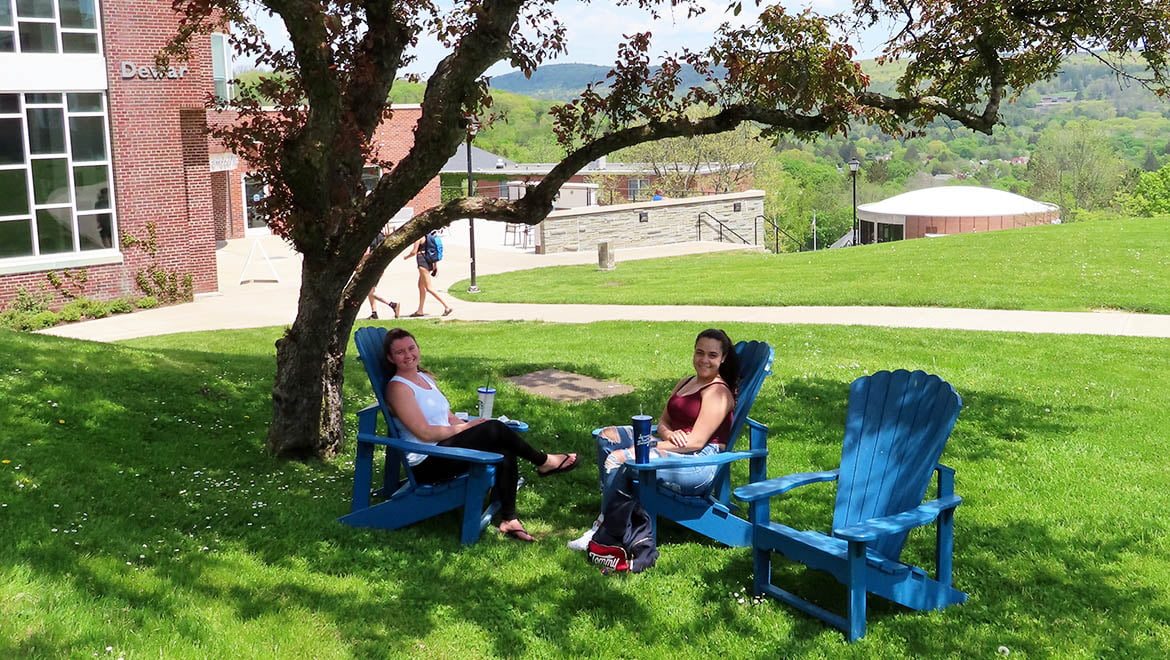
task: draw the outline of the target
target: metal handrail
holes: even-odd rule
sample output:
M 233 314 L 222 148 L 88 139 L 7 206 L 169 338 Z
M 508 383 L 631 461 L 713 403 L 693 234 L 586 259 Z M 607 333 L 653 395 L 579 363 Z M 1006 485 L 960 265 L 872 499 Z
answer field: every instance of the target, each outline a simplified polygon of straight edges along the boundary
M 698 236 L 697 240 L 701 241 L 702 220 L 704 215 L 708 216 L 718 224 L 719 228 L 719 241 L 723 243 L 723 230 L 724 228 L 742 242 L 749 245 L 753 244 L 739 234 L 733 229 L 718 218 L 707 211 L 701 211 L 698 216 L 697 222 Z
M 794 242 L 797 246 L 800 252 L 803 248 L 803 243 L 784 230 L 769 218 L 763 215 L 758 215 L 753 219 L 754 225 L 754 238 L 758 242 L 758 228 L 759 220 L 763 219 L 766 222 L 775 230 L 775 234 L 774 253 L 779 253 L 779 235 L 782 234 Z

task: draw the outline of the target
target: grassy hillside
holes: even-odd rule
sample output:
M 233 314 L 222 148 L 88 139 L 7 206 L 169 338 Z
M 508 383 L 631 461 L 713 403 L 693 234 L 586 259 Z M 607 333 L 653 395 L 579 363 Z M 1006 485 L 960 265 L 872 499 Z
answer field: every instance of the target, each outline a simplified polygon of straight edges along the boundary
M 1158 385 L 1170 367 L 1170 343 L 1165 340 L 732 324 L 731 336 L 769 341 L 777 358 L 752 413 L 771 428 L 769 474 L 832 468 L 838 459 L 848 382 L 881 368 L 925 368 L 953 382 L 966 404 L 943 460 L 958 470 L 955 579 L 971 601 L 939 613 L 915 613 L 871 599 L 869 636 L 848 646 L 837 632 L 788 608 L 750 598 L 751 560 L 748 550 L 721 548 L 664 523 L 659 565 L 638 576 L 605 577 L 564 546 L 597 511 L 596 474 L 588 467 L 548 481 L 530 478 L 520 492 L 520 511 L 539 542 L 525 546 L 489 533 L 473 548 L 458 546 L 456 517 L 446 516 L 394 532 L 350 529 L 335 520 L 348 509 L 352 456 L 306 464 L 272 460 L 263 451 L 277 328 L 174 335 L 109 345 L 0 331 L 0 588 L 0 658 L 414 657 L 935 658 L 993 657 L 1001 645 L 1022 658 L 1166 657 L 1170 652 L 1170 578 L 1163 435 L 1170 391 Z M 530 423 L 529 439 L 540 447 L 590 453 L 589 428 L 660 407 L 673 381 L 687 370 L 696 324 L 612 323 L 581 325 L 414 323 L 428 366 L 438 374 L 456 409 L 470 409 L 475 385 L 491 377 L 501 386 L 496 409 Z M 559 404 L 523 393 L 501 378 L 545 367 L 565 368 L 634 385 L 636 392 L 598 402 Z M 824 484 L 784 498 L 774 515 L 799 528 L 825 529 L 833 488 Z M 830 607 L 842 606 L 842 590 L 832 580 L 784 567 L 776 579 Z M 349 359 L 345 393 L 346 416 L 372 399 L 358 363 Z M 906 558 L 930 567 L 933 534 L 925 530 L 910 537 Z
M 897 242 L 845 249 L 790 254 L 728 253 L 623 262 L 612 272 L 599 271 L 595 266 L 570 266 L 479 276 L 477 301 L 504 302 L 775 306 L 786 305 L 894 305 L 1047 310 L 1115 309 L 1170 314 L 1170 236 L 1167 218 L 1075 223 Z M 466 284 L 458 283 L 449 288 L 453 295 L 466 297 Z

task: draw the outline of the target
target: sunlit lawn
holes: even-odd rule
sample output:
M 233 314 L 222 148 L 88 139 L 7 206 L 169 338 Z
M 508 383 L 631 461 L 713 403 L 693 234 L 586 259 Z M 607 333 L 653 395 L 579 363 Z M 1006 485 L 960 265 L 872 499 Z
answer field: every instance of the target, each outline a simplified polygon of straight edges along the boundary
M 838 632 L 777 603 L 752 601 L 750 556 L 663 524 L 660 564 L 638 576 L 603 576 L 563 546 L 597 513 L 596 474 L 588 468 L 549 480 L 528 479 L 520 494 L 520 514 L 540 541 L 526 546 L 489 533 L 473 548 L 460 547 L 452 514 L 392 533 L 348 528 L 335 521 L 349 507 L 351 449 L 331 462 L 287 463 L 263 453 L 277 329 L 169 335 L 114 346 L 0 331 L 0 653 L 0 657 L 86 658 L 355 657 L 991 658 L 1004 645 L 1014 658 L 1162 658 L 1170 655 L 1170 505 L 1165 468 L 1170 340 L 741 324 L 727 327 L 733 337 L 768 340 L 778 356 L 752 415 L 770 426 L 770 475 L 836 466 L 849 381 L 881 368 L 922 368 L 952 381 L 966 404 L 943 460 L 958 470 L 955 580 L 971 601 L 943 612 L 919 613 L 871 600 L 869 635 L 849 646 Z M 415 323 L 426 365 L 437 372 L 456 409 L 472 408 L 474 386 L 490 377 L 501 384 L 497 410 L 531 423 L 530 440 L 544 448 L 590 453 L 589 428 L 660 407 L 672 381 L 687 372 L 695 324 L 611 323 L 584 325 Z M 560 404 L 526 394 L 501 379 L 550 366 L 634 385 L 635 393 L 597 402 Z M 825 484 L 774 507 L 776 517 L 796 526 L 823 529 L 828 523 L 832 487 Z M 780 583 L 839 609 L 842 591 L 832 580 L 786 567 L 777 571 Z M 372 398 L 352 350 L 345 391 L 347 417 Z M 933 539 L 927 530 L 912 536 L 905 558 L 931 567 Z
M 723 253 L 624 262 L 619 260 L 615 271 L 599 271 L 595 265 L 556 267 L 480 276 L 474 300 L 489 302 L 769 306 L 804 305 L 877 305 L 1046 310 L 1114 309 L 1170 314 L 1170 217 L 1044 226 L 795 254 Z M 448 288 L 452 295 L 467 298 L 465 281 Z

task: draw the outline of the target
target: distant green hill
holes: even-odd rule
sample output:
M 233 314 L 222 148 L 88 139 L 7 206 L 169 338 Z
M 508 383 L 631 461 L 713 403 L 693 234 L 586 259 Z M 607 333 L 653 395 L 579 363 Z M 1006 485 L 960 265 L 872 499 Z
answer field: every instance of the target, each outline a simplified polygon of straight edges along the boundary
M 611 67 L 597 65 L 568 63 L 570 64 L 553 64 L 539 67 L 529 79 L 519 72 L 492 77 L 490 84 L 493 90 L 501 90 L 547 100 L 562 101 L 570 100 L 584 90 L 589 83 L 605 81 Z M 705 79 L 692 69 L 686 68 L 680 73 L 681 89 L 705 85 Z M 657 71 L 659 67 L 651 67 L 652 72 Z

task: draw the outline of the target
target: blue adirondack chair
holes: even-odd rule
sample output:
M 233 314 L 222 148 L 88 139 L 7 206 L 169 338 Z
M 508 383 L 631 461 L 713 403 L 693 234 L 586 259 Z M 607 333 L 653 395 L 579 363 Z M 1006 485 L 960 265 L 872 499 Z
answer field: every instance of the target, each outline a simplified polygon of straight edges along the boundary
M 963 404 L 953 387 L 935 375 L 902 370 L 861 377 L 851 384 L 840 470 L 794 474 L 736 488 L 735 497 L 750 503 L 755 592 L 779 599 L 844 631 L 850 643 L 865 634 L 867 591 L 916 610 L 937 609 L 967 601 L 967 594 L 952 588 L 953 515 L 962 498 L 954 494 L 954 470 L 937 463 Z M 831 535 L 810 531 L 799 531 L 770 520 L 769 499 L 799 486 L 834 480 L 838 481 Z M 775 552 L 809 567 L 827 572 L 847 587 L 847 612 L 845 618 L 772 585 L 770 559 Z M 931 579 L 923 569 L 898 561 L 910 529 L 936 522 L 936 579 Z M 938 473 L 937 498 L 923 503 L 932 472 Z
M 485 499 L 494 482 L 495 467 L 503 458 L 500 454 L 460 448 L 451 448 L 409 441 L 400 436 L 396 418 L 392 415 L 384 397 L 388 377 L 384 369 L 383 346 L 386 329 L 379 327 L 362 327 L 355 334 L 355 344 L 377 399 L 376 403 L 358 412 L 358 428 L 351 513 L 339 518 L 341 522 L 357 527 L 369 527 L 392 530 L 462 507 L 461 542 L 466 545 L 474 544 L 499 507 L 498 500 L 485 506 Z M 468 473 L 442 483 L 431 485 L 417 483 L 406 459 L 407 452 L 467 461 L 470 466 Z M 374 453 L 377 446 L 386 447 L 382 488 L 371 491 Z M 376 433 L 379 413 L 384 418 L 388 432 L 383 436 Z M 380 502 L 371 504 L 372 497 L 383 498 Z
M 751 524 L 734 512 L 739 509 L 730 499 L 730 469 L 732 462 L 749 459 L 749 481 L 762 481 L 766 476 L 767 442 L 767 426 L 747 417 L 765 378 L 770 374 L 774 351 L 767 343 L 755 341 L 747 342 L 741 341 L 734 346 L 740 362 L 740 384 L 726 451 L 713 456 L 683 459 L 659 458 L 642 465 L 626 464 L 638 472 L 638 491 L 640 502 L 650 516 L 656 536 L 658 516 L 665 518 L 728 546 L 745 547 L 751 544 Z M 721 465 L 708 493 L 701 495 L 685 496 L 657 483 L 656 470 L 674 467 L 692 467 L 702 465 Z M 734 451 L 734 443 L 746 425 L 749 436 L 749 451 Z M 593 431 L 595 441 L 602 428 Z

